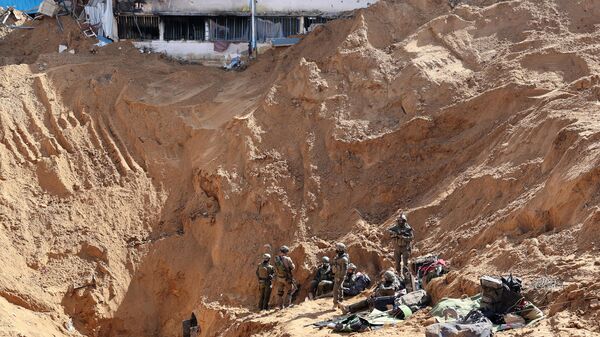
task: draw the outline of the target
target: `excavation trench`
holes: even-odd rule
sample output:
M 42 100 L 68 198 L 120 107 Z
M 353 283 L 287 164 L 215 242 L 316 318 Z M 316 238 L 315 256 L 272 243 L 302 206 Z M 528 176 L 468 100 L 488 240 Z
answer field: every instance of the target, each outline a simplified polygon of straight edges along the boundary
M 390 244 L 383 234 L 401 211 L 406 213 L 417 237 L 413 257 L 436 252 L 449 262 L 453 271 L 431 288 L 433 298 L 476 293 L 479 275 L 513 273 L 532 286 L 542 277 L 562 286 L 548 291 L 533 286 L 526 292 L 551 315 L 535 331 L 550 336 L 597 334 L 597 305 L 590 299 L 597 295 L 600 192 L 597 107 L 600 97 L 598 33 L 588 28 L 596 22 L 583 12 L 597 5 L 585 0 L 578 7 L 565 0 L 469 1 L 454 7 L 437 0 L 400 1 L 382 1 L 345 19 L 332 21 L 304 37 L 301 43 L 288 49 L 268 51 L 242 72 L 225 72 L 220 69 L 178 63 L 158 55 L 141 54 L 127 42 L 115 43 L 90 54 L 87 40 L 77 39 L 78 27 L 66 25 L 64 34 L 55 33 L 52 20 L 38 21 L 34 30 L 9 33 L 0 40 L 0 225 L 1 260 L 12 262 L 0 268 L 0 313 L 15 313 L 9 322 L 0 314 L 0 331 L 30 336 L 79 334 L 87 336 L 180 336 L 182 320 L 196 312 L 205 336 L 300 336 L 326 334 L 304 326 L 332 315 L 329 301 L 302 302 L 288 311 L 255 313 L 258 293 L 254 271 L 261 255 L 288 244 L 297 267 L 295 277 L 306 286 L 322 256 L 333 254 L 332 243 L 346 242 L 353 262 L 374 278 L 393 264 Z M 426 314 L 393 331 L 402 337 L 422 334 Z M 53 45 L 65 42 L 77 51 L 75 55 L 55 54 Z M 368 335 L 377 336 L 391 332 L 385 329 Z

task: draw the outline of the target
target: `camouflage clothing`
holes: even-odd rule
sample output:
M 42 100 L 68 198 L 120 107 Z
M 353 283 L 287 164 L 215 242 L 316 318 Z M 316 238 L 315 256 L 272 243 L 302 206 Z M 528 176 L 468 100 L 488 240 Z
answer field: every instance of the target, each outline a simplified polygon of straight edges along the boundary
M 355 296 L 369 287 L 371 283 L 370 279 L 367 275 L 360 272 L 350 274 L 350 273 L 347 274 L 346 279 L 343 285 L 344 296 Z
M 332 267 L 334 275 L 333 296 L 333 301 L 334 305 L 336 305 L 343 301 L 343 285 L 347 271 L 348 266 L 349 262 L 349 255 L 346 253 L 338 254 L 334 260 Z
M 374 292 L 374 297 L 389 296 L 394 296 L 397 291 L 404 289 L 404 286 L 398 275 L 394 274 L 391 279 L 385 279 L 378 284 Z
M 406 222 L 400 222 L 388 229 L 390 230 L 392 238 L 395 240 L 394 250 L 395 267 L 398 274 L 403 275 L 403 266 L 408 269 L 408 262 L 410 254 L 412 247 L 412 242 L 414 238 L 414 232 L 411 226 Z
M 256 274 L 258 279 L 259 285 L 259 310 L 268 310 L 269 301 L 272 287 L 272 280 L 275 273 L 275 269 L 268 261 L 264 261 L 257 266 Z
M 277 276 L 275 280 L 275 284 L 277 289 L 278 301 L 278 307 L 283 308 L 289 306 L 291 303 L 292 295 L 295 290 L 295 287 L 292 273 L 295 268 L 295 266 L 291 258 L 282 254 L 275 257 L 275 268 Z
M 313 296 L 317 296 L 322 295 L 326 284 L 327 283 L 322 281 L 329 281 L 333 280 L 332 270 L 330 264 L 322 264 L 317 270 L 316 274 L 314 278 L 310 284 L 309 293 Z

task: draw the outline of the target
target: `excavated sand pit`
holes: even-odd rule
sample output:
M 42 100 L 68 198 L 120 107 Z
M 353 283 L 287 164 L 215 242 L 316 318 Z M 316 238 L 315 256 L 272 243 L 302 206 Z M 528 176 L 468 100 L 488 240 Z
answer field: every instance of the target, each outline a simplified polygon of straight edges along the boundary
M 91 53 L 92 43 L 65 21 L 65 33 L 58 32 L 52 19 L 35 23 L 35 30 L 8 32 L 0 41 L 0 246 L 0 336 L 180 336 L 182 320 L 197 312 L 205 336 L 318 336 L 327 334 L 304 325 L 333 316 L 328 300 L 302 303 L 284 311 L 256 313 L 257 292 L 254 268 L 267 243 L 275 247 L 287 243 L 298 268 L 296 278 L 305 285 L 322 254 L 332 254 L 332 242 L 347 242 L 353 262 L 373 276 L 392 264 L 391 246 L 383 236 L 399 211 L 405 211 L 416 233 L 415 256 L 436 251 L 450 263 L 453 272 L 431 284 L 433 299 L 476 293 L 479 275 L 512 273 L 525 279 L 525 293 L 549 315 L 539 326 L 497 334 L 501 336 L 599 336 L 600 254 L 600 4 L 593 0 L 464 1 L 453 9 L 443 0 L 383 1 L 346 19 L 329 22 L 289 49 L 266 52 L 243 73 L 178 63 L 157 55 L 142 54 L 125 42 L 116 43 Z M 361 334 L 365 336 L 422 336 L 427 318 L 425 310 L 402 325 Z M 58 45 L 66 43 L 76 54 L 57 54 Z

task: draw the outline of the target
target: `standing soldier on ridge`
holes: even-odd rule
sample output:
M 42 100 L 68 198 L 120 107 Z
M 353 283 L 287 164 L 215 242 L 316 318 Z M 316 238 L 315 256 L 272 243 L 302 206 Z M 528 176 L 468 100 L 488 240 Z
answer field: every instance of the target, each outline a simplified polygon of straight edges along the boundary
M 282 246 L 278 255 L 275 257 L 276 283 L 278 295 L 278 306 L 282 309 L 291 305 L 292 296 L 295 290 L 294 281 L 292 273 L 295 268 L 294 263 L 288 255 L 290 249 L 286 246 Z
M 346 246 L 342 243 L 336 243 L 335 247 L 337 255 L 335 256 L 334 261 L 332 266 L 332 270 L 334 274 L 333 299 L 333 309 L 341 308 L 341 303 L 343 300 L 343 284 L 346 276 L 349 263 L 350 259 L 348 254 L 346 252 Z
M 271 258 L 270 254 L 265 253 L 263 256 L 263 260 L 258 266 L 256 272 L 257 277 L 258 277 L 260 297 L 259 304 L 259 310 L 269 310 L 269 302 L 272 286 L 272 280 L 274 276 L 275 270 L 273 266 L 269 263 Z
M 412 248 L 412 242 L 414 238 L 414 232 L 412 228 L 407 222 L 407 218 L 405 214 L 401 214 L 398 218 L 396 224 L 388 229 L 391 233 L 391 237 L 395 240 L 394 251 L 395 267 L 398 274 L 403 276 L 406 282 L 407 290 L 412 291 L 411 278 L 408 263 L 409 258 Z

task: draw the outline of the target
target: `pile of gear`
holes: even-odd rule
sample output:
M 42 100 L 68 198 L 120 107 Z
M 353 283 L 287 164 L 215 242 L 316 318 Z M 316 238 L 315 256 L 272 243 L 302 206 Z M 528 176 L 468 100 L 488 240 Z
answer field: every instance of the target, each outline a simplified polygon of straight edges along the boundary
M 319 328 L 328 327 L 337 332 L 359 332 L 379 328 L 385 325 L 394 325 L 409 317 L 429 304 L 430 298 L 424 289 L 419 290 L 407 293 L 407 289 L 404 281 L 394 270 L 388 270 L 383 273 L 381 280 L 375 286 L 372 294 L 367 298 L 347 306 L 342 306 L 343 316 L 331 320 L 315 323 L 314 326 Z
M 358 271 L 358 267 L 352 263 L 345 244 L 335 243 L 335 256 L 331 258 L 323 256 L 308 289 L 308 296 L 310 300 L 329 296 L 333 296 L 333 308 L 342 310 L 343 315 L 331 320 L 314 323 L 315 327 L 321 328 L 328 327 L 337 332 L 358 332 L 380 328 L 386 325 L 399 324 L 416 312 L 430 305 L 431 298 L 424 289 L 431 280 L 449 272 L 447 263 L 437 255 L 428 255 L 416 258 L 409 263 L 410 254 L 414 238 L 414 232 L 405 215 L 401 214 L 394 225 L 388 229 L 389 236 L 394 242 L 395 268 L 383 271 L 379 280 L 368 297 L 348 305 L 343 304 L 344 299 L 355 296 L 371 288 L 372 281 L 368 275 Z M 498 331 L 522 327 L 532 324 L 543 318 L 543 313 L 521 295 L 522 281 L 518 278 L 511 275 L 502 277 L 483 276 L 480 280 L 481 294 L 470 298 L 460 299 L 443 299 L 431 309 L 430 314 L 438 322 L 426 327 L 426 337 L 487 337 Z M 295 266 L 288 254 L 290 249 L 283 245 L 271 266 L 271 254 L 265 254 L 256 271 L 259 285 L 259 310 L 268 310 L 272 286 L 276 286 L 277 294 L 277 305 L 281 310 L 291 305 L 299 290 L 299 285 L 293 277 Z
M 522 287 L 522 281 L 518 278 L 511 275 L 498 278 L 489 276 L 484 276 L 480 278 L 481 293 L 473 297 L 464 299 L 442 299 L 430 312 L 431 316 L 435 317 L 439 323 L 431 325 L 426 328 L 426 337 L 490 337 L 494 332 L 518 328 L 534 324 L 545 317 L 543 312 L 529 301 L 525 300 L 521 293 Z
M 443 299 L 431 309 L 429 314 L 438 322 L 426 327 L 425 337 L 487 337 L 492 336 L 494 332 L 529 326 L 544 318 L 543 312 L 521 295 L 522 281 L 511 275 L 497 278 L 488 276 L 484 276 L 480 278 L 481 293 L 476 296 L 458 299 L 448 298 Z M 398 275 L 391 271 L 386 271 L 382 280 L 375 288 L 374 293 L 366 299 L 344 307 L 344 315 L 331 320 L 317 322 L 311 325 L 317 328 L 329 328 L 336 332 L 361 332 L 381 328 L 385 325 L 395 325 L 400 324 L 416 312 L 430 305 L 430 298 L 424 289 L 407 293 L 405 288 L 399 283 Z

